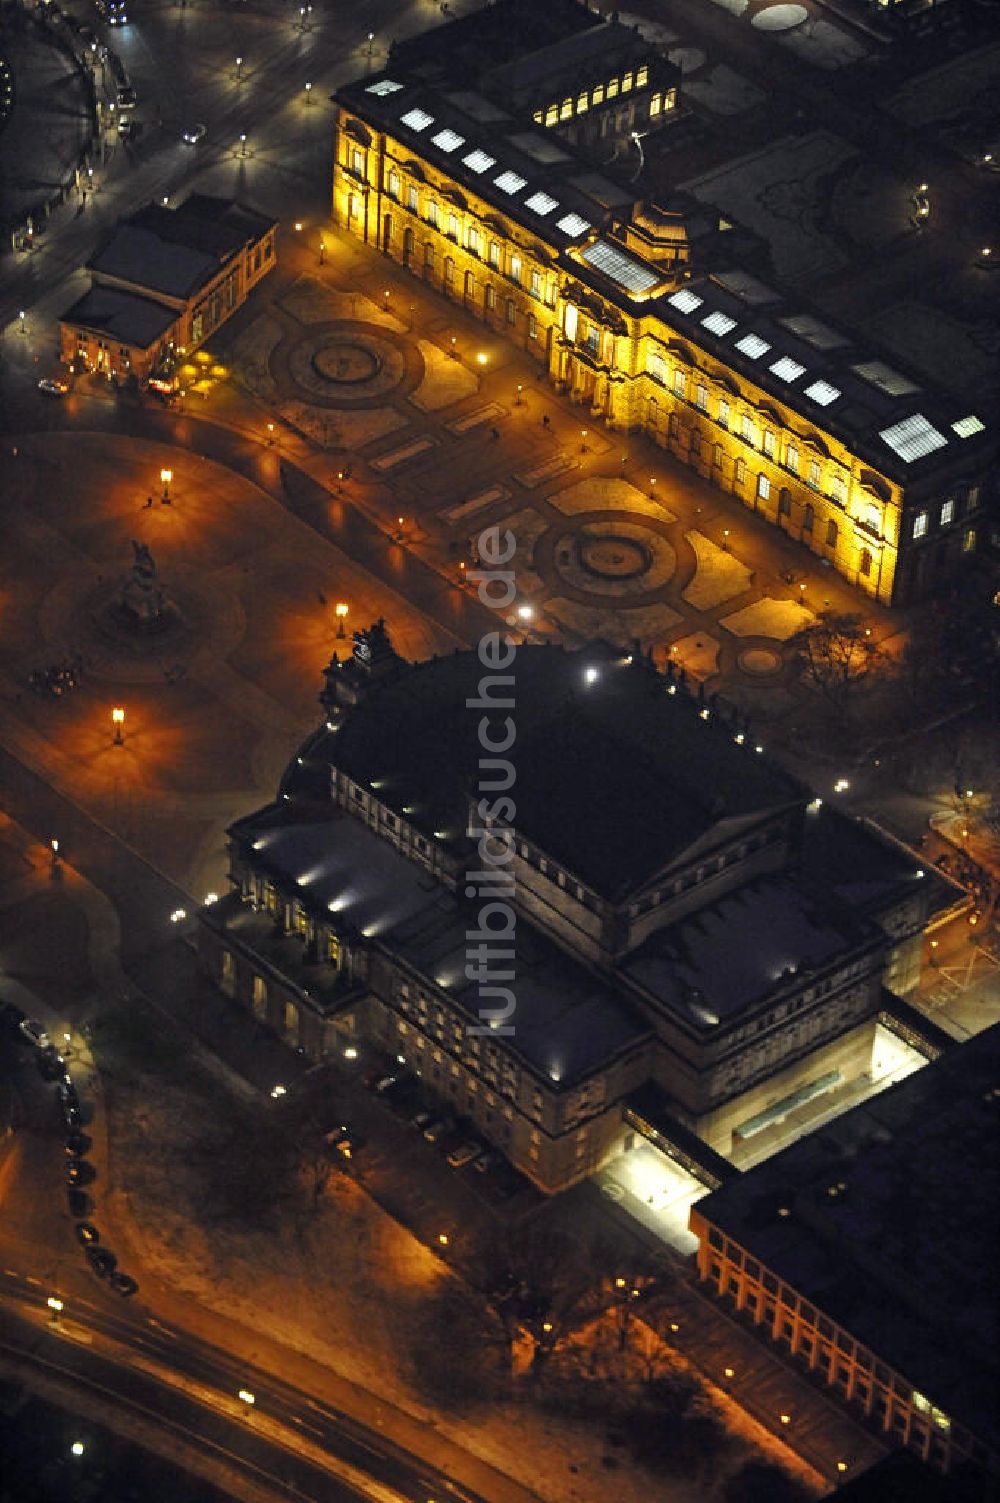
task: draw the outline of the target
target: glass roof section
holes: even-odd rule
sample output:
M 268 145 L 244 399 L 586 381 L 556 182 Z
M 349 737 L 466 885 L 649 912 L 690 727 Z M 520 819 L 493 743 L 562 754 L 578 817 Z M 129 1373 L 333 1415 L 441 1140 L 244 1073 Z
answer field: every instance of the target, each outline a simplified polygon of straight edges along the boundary
M 580 236 L 591 228 L 590 223 L 575 212 L 571 212 L 557 221 L 557 227 L 567 235 L 573 237 Z
M 432 138 L 432 143 L 448 153 L 465 144 L 465 138 L 459 135 L 453 130 L 446 127 Z
M 851 369 L 870 384 L 892 396 L 912 395 L 920 390 L 918 386 L 897 371 L 880 361 L 873 360 L 852 365 Z
M 401 117 L 401 123 L 418 132 L 423 130 L 433 123 L 435 118 L 420 108 L 413 108 Z
M 828 406 L 841 395 L 841 391 L 830 383 L 824 380 L 817 380 L 805 389 L 805 395 L 820 406 Z
M 948 440 L 922 415 L 918 413 L 895 424 L 879 433 L 880 438 L 901 458 L 908 463 L 925 456 L 946 445 Z
M 365 92 L 370 93 L 379 97 L 383 97 L 404 89 L 402 84 L 389 79 L 383 79 L 367 86 Z
M 649 291 L 660 279 L 658 274 L 651 271 L 640 262 L 603 240 L 598 240 L 582 252 L 582 259 L 632 295 Z
M 494 180 L 494 184 L 506 193 L 512 195 L 518 192 L 526 186 L 527 181 L 512 170 L 508 169 Z
M 525 202 L 526 207 L 542 217 L 558 207 L 558 202 L 545 192 L 537 191 L 527 198 Z
M 784 381 L 789 382 L 797 380 L 804 372 L 806 368 L 788 356 L 783 356 L 769 367 L 770 371 Z
M 476 173 L 480 174 L 496 164 L 496 159 L 490 156 L 484 151 L 478 148 L 463 157 L 463 163 Z
M 667 302 L 681 312 L 686 314 L 694 311 L 703 304 L 703 299 L 689 289 L 681 289 L 668 297 Z
M 814 347 L 823 351 L 843 347 L 849 343 L 846 337 L 809 314 L 785 316 L 778 320 L 784 327 Z
M 748 273 L 736 269 L 716 275 L 715 280 L 744 301 L 752 305 L 762 305 L 779 301 L 779 295 L 772 289 Z
M 971 414 L 951 424 L 952 430 L 957 436 L 964 439 L 984 431 L 986 425 L 976 416 Z
M 716 311 L 701 319 L 702 326 L 712 333 L 720 337 L 726 334 L 736 327 L 737 320 L 720 311 Z
M 759 336 L 755 334 L 748 334 L 738 340 L 735 347 L 750 359 L 758 359 L 771 349 L 771 345 Z

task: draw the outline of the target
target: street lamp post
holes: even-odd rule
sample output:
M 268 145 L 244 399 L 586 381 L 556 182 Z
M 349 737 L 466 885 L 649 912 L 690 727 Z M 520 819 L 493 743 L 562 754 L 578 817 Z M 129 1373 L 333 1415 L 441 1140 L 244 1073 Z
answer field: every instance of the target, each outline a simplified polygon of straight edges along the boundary
M 121 706 L 112 708 L 111 717 L 114 729 L 113 745 L 120 746 L 124 744 L 124 731 L 125 711 Z
M 516 387 L 515 406 L 523 405 L 523 387 L 522 383 L 518 383 Z
M 242 80 L 242 70 L 243 60 L 242 56 L 237 56 L 235 60 L 236 72 L 236 79 L 238 83 Z
M 173 473 L 171 469 L 167 468 L 161 468 L 160 474 L 160 478 L 162 485 L 161 504 L 171 504 L 171 500 L 169 492 L 169 487 L 173 477 Z
M 346 638 L 345 622 L 349 611 L 349 606 L 342 602 L 335 605 L 335 613 L 338 620 L 337 638 L 342 639 Z
M 311 92 L 313 86 L 311 82 L 306 82 L 304 87 L 306 98 L 306 104 L 308 107 L 311 103 Z

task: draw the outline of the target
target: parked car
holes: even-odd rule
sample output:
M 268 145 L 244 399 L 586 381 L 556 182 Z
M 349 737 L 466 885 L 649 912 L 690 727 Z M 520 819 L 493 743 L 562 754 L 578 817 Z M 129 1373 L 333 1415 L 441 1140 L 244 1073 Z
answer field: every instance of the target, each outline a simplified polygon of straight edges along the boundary
M 89 1213 L 91 1204 L 90 1199 L 83 1191 L 77 1188 L 69 1188 L 67 1196 L 70 1214 L 79 1219 L 85 1218 Z
M 462 1140 L 447 1156 L 447 1163 L 454 1168 L 461 1168 L 477 1159 L 483 1150 L 480 1145 L 470 1140 Z
M 456 1124 L 454 1118 L 448 1114 L 433 1119 L 423 1130 L 423 1136 L 428 1142 L 437 1143 L 448 1133 L 454 1130 Z
M 78 1241 L 85 1246 L 96 1244 L 100 1241 L 99 1233 L 96 1227 L 90 1222 L 80 1222 L 76 1225 L 75 1232 Z
M 91 1146 L 91 1140 L 87 1135 L 80 1132 L 76 1131 L 67 1134 L 65 1140 L 65 1151 L 68 1156 L 83 1156 Z
M 68 382 L 61 379 L 44 377 L 38 381 L 38 390 L 46 394 L 58 397 L 64 396 L 69 390 Z
M 68 1103 L 62 1103 L 62 1110 L 63 1121 L 67 1130 L 75 1130 L 80 1127 L 82 1120 L 81 1113 L 79 1107 Z
M 19 1030 L 22 1037 L 37 1048 L 44 1048 L 50 1042 L 42 1024 L 38 1020 L 26 1017 L 19 1025 Z
M 182 135 L 182 139 L 185 144 L 196 145 L 202 141 L 207 133 L 207 126 L 202 123 L 197 123 L 185 130 Z
M 136 1280 L 123 1272 L 117 1271 L 111 1274 L 109 1282 L 111 1287 L 119 1294 L 125 1297 L 131 1296 L 137 1292 L 139 1286 Z
M 69 1159 L 65 1166 L 65 1175 L 68 1185 L 77 1186 L 91 1182 L 95 1177 L 95 1171 L 92 1165 L 86 1160 L 75 1157 Z
M 94 1271 L 101 1277 L 107 1277 L 115 1271 L 117 1264 L 117 1259 L 114 1253 L 107 1249 L 99 1246 L 91 1246 L 87 1248 L 86 1255 Z

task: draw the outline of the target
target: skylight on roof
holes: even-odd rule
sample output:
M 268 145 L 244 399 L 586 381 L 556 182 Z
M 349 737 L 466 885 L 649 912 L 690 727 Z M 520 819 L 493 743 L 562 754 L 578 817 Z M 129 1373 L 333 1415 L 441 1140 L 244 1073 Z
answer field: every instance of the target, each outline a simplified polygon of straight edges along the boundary
M 537 191 L 525 200 L 525 204 L 528 209 L 541 216 L 547 215 L 558 206 L 558 202 L 545 192 Z
M 582 259 L 631 294 L 641 294 L 649 291 L 660 279 L 659 274 L 650 270 L 642 263 L 603 240 L 598 240 L 581 252 Z
M 809 314 L 784 316 L 779 321 L 784 327 L 804 340 L 817 349 L 826 350 L 842 347 L 849 343 L 845 336 Z
M 908 463 L 925 456 L 946 445 L 948 440 L 919 412 L 879 432 L 879 436 L 901 458 Z
M 779 360 L 773 363 L 769 369 L 783 381 L 790 382 L 794 381 L 805 372 L 805 368 L 789 356 L 782 356 Z
M 412 108 L 400 118 L 402 123 L 417 132 L 424 130 L 434 121 L 434 117 L 423 110 L 418 108 Z
M 805 389 L 805 395 L 820 406 L 828 406 L 841 395 L 840 390 L 825 380 L 817 380 Z
M 432 143 L 448 153 L 465 144 L 465 139 L 450 128 L 445 128 L 436 134 L 432 139 Z
M 591 228 L 590 223 L 574 211 L 563 216 L 557 223 L 557 227 L 567 235 L 574 238 L 583 234 Z
M 975 435 L 985 430 L 985 424 L 976 416 L 971 414 L 951 424 L 952 430 L 957 436 L 964 439 Z
M 401 90 L 404 86 L 400 83 L 387 79 L 382 79 L 366 87 L 365 92 L 370 93 L 379 97 L 383 97 Z
M 494 180 L 494 184 L 507 194 L 513 195 L 525 187 L 527 181 L 512 170 L 507 169 L 499 177 Z
M 692 312 L 701 306 L 704 300 L 689 289 L 685 288 L 669 296 L 667 301 L 681 312 L 687 314 Z
M 496 160 L 481 149 L 477 148 L 463 158 L 463 163 L 479 175 L 496 164 Z
M 720 311 L 716 311 L 701 319 L 702 326 L 712 333 L 720 337 L 726 334 L 736 327 L 737 320 Z
M 755 334 L 747 334 L 737 341 L 736 348 L 751 359 L 758 359 L 771 349 L 771 345 L 759 336 Z
M 921 389 L 899 372 L 877 359 L 852 365 L 851 369 L 870 384 L 892 396 L 912 395 Z

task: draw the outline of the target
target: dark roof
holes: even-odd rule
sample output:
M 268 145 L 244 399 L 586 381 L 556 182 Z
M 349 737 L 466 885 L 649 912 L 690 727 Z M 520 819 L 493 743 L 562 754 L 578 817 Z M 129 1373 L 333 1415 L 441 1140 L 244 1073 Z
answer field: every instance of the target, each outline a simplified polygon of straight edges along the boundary
M 132 216 L 129 223 L 146 230 L 166 242 L 209 254 L 221 263 L 246 246 L 261 238 L 275 225 L 276 221 L 236 201 L 202 194 L 193 194 L 174 209 L 153 203 Z
M 482 86 L 487 92 L 506 95 L 536 106 L 562 97 L 567 80 L 579 80 L 582 85 L 603 79 L 626 63 L 643 62 L 653 63 L 658 60 L 658 51 L 639 31 L 615 21 L 607 21 L 571 35 L 560 37 L 547 45 L 494 68 L 483 77 Z M 665 62 L 662 68 L 680 78 L 680 70 Z
M 849 1332 L 948 1415 L 995 1449 L 1000 1451 L 998 1336 L 1000 1328 L 995 1257 L 1000 1239 L 1000 1025 L 994 1026 L 737 1177 L 698 1203 L 697 1214 L 716 1225 Z
M 390 70 L 429 76 L 464 77 L 471 83 L 482 73 L 602 25 L 602 18 L 577 0 L 502 0 L 393 44 L 389 58 Z
M 101 333 L 120 343 L 143 349 L 149 349 L 175 324 L 179 316 L 178 310 L 137 294 L 109 286 L 95 285 L 61 316 L 61 322 Z
M 614 900 L 635 889 L 723 820 L 751 816 L 802 801 L 801 787 L 749 745 L 740 745 L 715 716 L 705 721 L 687 694 L 668 694 L 664 680 L 639 658 L 628 664 L 621 652 L 599 644 L 572 654 L 553 646 L 520 646 L 512 667 L 514 686 L 500 691 L 514 696 L 517 741 L 509 755 L 516 769 L 514 828 L 592 889 Z M 486 674 L 475 652 L 461 652 L 413 666 L 385 687 L 374 687 L 337 731 L 318 742 L 314 751 L 355 781 L 374 788 L 377 798 L 433 838 L 437 832 L 464 851 L 467 798 L 478 787 L 480 709 L 466 707 Z
M 710 1028 L 774 994 L 787 974 L 820 973 L 866 946 L 882 951 L 881 931 L 842 905 L 788 875 L 758 877 L 667 928 L 656 931 L 621 963 L 622 972 L 686 1022 Z
M 214 256 L 161 238 L 155 233 L 128 222 L 120 223 L 88 263 L 87 269 L 96 274 L 112 277 L 182 301 L 188 299 L 217 274 L 218 263 Z
M 913 893 L 915 883 L 922 883 L 920 920 L 913 927 L 922 927 L 924 910 L 931 914 L 952 906 L 962 895 L 962 890 L 902 844 L 889 837 L 869 821 L 852 819 L 826 805 L 805 820 L 802 850 L 802 870 L 806 877 L 824 886 L 855 909 L 876 916 Z
M 337 808 L 311 820 L 293 803 L 270 806 L 233 825 L 229 834 L 244 846 L 256 869 L 273 877 L 285 891 L 296 891 L 307 909 L 345 934 L 353 933 L 393 955 L 441 990 L 472 1020 L 480 1021 L 480 986 L 467 980 L 468 930 L 477 926 L 477 906 L 459 900 L 423 868 L 406 858 L 357 819 Z M 512 988 L 516 996 L 515 1031 L 504 1043 L 539 1072 L 565 1088 L 649 1036 L 649 1027 L 611 985 L 557 947 L 520 915 L 517 921 Z

